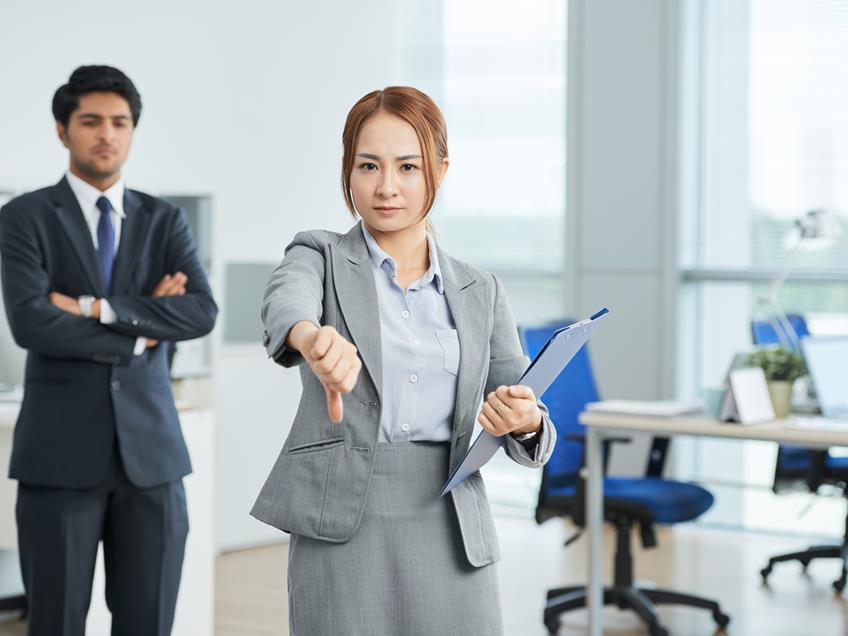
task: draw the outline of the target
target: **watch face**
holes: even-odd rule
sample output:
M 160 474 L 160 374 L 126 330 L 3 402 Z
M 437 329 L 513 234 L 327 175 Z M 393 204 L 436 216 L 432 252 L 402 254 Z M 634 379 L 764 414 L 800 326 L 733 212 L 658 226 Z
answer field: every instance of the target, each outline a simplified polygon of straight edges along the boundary
M 85 317 L 90 317 L 94 298 L 89 295 L 85 295 L 78 298 L 78 303 L 80 310 L 81 315 Z

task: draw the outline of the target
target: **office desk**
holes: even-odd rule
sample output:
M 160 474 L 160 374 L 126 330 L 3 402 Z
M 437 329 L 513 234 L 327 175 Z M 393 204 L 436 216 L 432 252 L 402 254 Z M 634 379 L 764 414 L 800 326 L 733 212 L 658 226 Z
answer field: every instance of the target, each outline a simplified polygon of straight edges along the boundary
M 793 427 L 780 420 L 761 424 L 747 425 L 724 423 L 702 416 L 663 418 L 587 412 L 580 414 L 580 422 L 586 425 L 586 461 L 588 472 L 586 491 L 586 526 L 588 537 L 588 562 L 587 607 L 589 611 L 589 636 L 602 636 L 602 613 L 603 581 L 601 572 L 603 541 L 603 442 L 605 438 L 640 432 L 666 437 L 680 435 L 766 441 L 812 448 L 824 448 L 832 446 L 848 446 L 848 427 L 844 430 Z

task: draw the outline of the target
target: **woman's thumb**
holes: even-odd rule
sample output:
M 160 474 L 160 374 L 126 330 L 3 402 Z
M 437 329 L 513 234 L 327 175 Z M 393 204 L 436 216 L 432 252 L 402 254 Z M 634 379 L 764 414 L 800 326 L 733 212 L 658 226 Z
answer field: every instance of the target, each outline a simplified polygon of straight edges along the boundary
M 326 395 L 328 412 L 330 420 L 334 423 L 340 423 L 343 418 L 343 408 L 342 397 L 340 393 L 329 388 L 325 387 L 325 391 Z

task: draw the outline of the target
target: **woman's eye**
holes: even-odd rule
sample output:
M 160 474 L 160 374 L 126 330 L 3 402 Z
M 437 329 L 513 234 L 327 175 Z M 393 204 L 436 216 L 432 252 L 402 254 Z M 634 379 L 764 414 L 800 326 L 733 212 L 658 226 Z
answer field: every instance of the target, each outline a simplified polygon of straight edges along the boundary
M 366 171 L 372 171 L 377 169 L 377 168 L 376 164 L 369 162 L 365 162 L 367 163 L 363 163 L 359 166 L 361 170 Z
M 415 164 L 411 164 L 407 163 L 408 164 L 402 164 L 401 169 L 403 171 L 411 172 L 412 171 L 417 169 L 418 168 Z

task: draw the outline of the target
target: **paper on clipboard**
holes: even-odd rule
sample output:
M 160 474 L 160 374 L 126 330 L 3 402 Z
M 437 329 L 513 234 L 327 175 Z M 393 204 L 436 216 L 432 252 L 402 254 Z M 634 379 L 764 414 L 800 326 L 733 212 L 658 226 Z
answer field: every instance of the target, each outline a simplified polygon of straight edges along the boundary
M 590 337 L 595 327 L 601 319 L 609 313 L 608 308 L 603 308 L 588 318 L 557 330 L 539 352 L 528 368 L 515 383 L 530 386 L 537 398 L 541 397 Z M 505 445 L 505 437 L 495 437 L 484 430 L 472 444 L 464 457 L 454 470 L 440 492 L 439 497 L 445 495 L 488 462 L 498 449 Z

